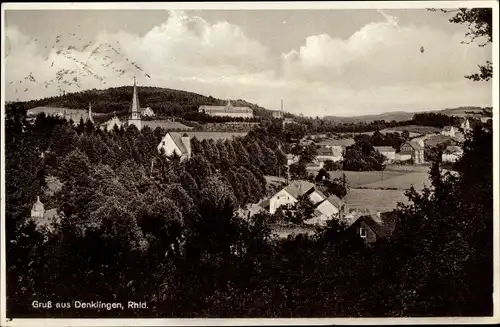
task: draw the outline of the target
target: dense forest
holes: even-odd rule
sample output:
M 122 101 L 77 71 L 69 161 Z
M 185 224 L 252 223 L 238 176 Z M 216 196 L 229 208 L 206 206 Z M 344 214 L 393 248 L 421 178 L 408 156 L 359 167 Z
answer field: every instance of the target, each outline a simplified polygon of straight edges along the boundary
M 134 128 L 104 132 L 89 123 L 74 126 L 56 118 L 39 116 L 32 125 L 26 121 L 25 108 L 15 103 L 6 113 L 6 162 L 7 316 L 42 317 L 49 313 L 34 309 L 29 305 L 33 300 L 84 301 L 146 301 L 149 308 L 140 310 L 102 311 L 70 309 L 50 311 L 51 317 L 131 317 L 289 317 L 490 315 L 492 311 L 492 130 L 478 127 L 467 138 L 464 156 L 457 166 L 458 176 L 441 174 L 437 160 L 429 171 L 434 185 L 420 193 L 408 191 L 411 204 L 396 210 L 397 226 L 393 238 L 366 246 L 359 237 L 334 220 L 314 236 L 300 235 L 281 240 L 272 237 L 267 214 L 259 214 L 247 220 L 235 213 L 239 207 L 256 202 L 267 194 L 264 174 L 275 174 L 284 166 L 284 152 L 301 151 L 306 161 L 313 148 L 291 149 L 290 144 L 304 135 L 303 127 L 291 125 L 286 131 L 277 123 L 257 128 L 244 137 L 222 142 L 192 140 L 194 156 L 186 162 L 157 153 L 156 146 L 166 131 Z M 32 205 L 39 194 L 47 209 L 59 208 L 61 220 L 54 233 L 37 229 L 29 218 Z M 48 175 L 58 177 L 63 187 L 52 195 L 44 191 Z

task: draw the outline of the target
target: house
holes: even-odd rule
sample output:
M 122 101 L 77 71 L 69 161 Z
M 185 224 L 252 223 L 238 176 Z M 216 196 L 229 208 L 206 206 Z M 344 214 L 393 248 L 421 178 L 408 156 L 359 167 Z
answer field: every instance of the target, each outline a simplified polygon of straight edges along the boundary
M 334 195 L 332 195 L 320 202 L 314 210 L 313 217 L 304 221 L 305 224 L 312 225 L 319 225 L 323 226 L 327 224 L 328 221 L 335 217 L 342 220 L 345 207 L 344 203 L 341 199 Z
M 336 162 L 341 161 L 343 158 L 343 149 L 340 147 L 331 147 L 329 148 L 322 146 L 317 150 L 317 155 L 315 159 L 321 169 L 323 167 L 325 162 L 327 161 L 331 161 Z
M 123 127 L 123 123 L 118 119 L 119 118 L 115 116 L 109 120 L 105 122 L 100 125 L 101 129 L 104 129 L 109 132 L 113 130 L 115 126 L 119 128 Z
M 380 239 L 390 238 L 394 231 L 395 227 L 395 217 L 393 212 L 387 212 L 383 213 L 377 212 L 376 214 L 366 215 L 361 216 L 348 227 L 348 230 L 354 231 L 367 243 L 371 243 L 375 242 Z
M 291 124 L 296 122 L 292 119 L 294 118 L 284 118 L 283 124 Z
M 451 137 L 455 137 L 456 132 L 456 128 L 453 126 L 445 126 L 441 132 L 441 135 L 449 136 Z
M 228 100 L 226 106 L 212 106 L 204 105 L 200 106 L 198 111 L 201 113 L 204 113 L 211 116 L 222 117 L 245 118 L 254 118 L 253 110 L 248 107 L 236 107 L 232 106 L 231 102 L 232 101 Z
M 149 107 L 145 108 L 142 108 L 141 111 L 141 116 L 146 117 L 154 117 L 155 115 L 154 111 Z
M 461 128 L 463 132 L 468 132 L 471 128 L 470 123 L 468 119 L 469 118 L 466 118 L 462 120 L 460 127 Z
M 384 156 L 389 161 L 396 160 L 396 151 L 393 147 L 389 146 L 375 146 L 374 149 L 376 150 Z
M 276 119 L 282 119 L 283 117 L 283 112 L 278 110 L 274 110 L 273 112 L 272 110 L 272 117 Z
M 182 136 L 178 133 L 172 132 L 168 132 L 162 139 L 160 143 L 158 144 L 157 148 L 159 152 L 163 150 L 168 157 L 174 153 L 180 156 L 181 160 L 185 160 L 191 158 L 191 140 L 189 136 Z
M 414 164 L 420 164 L 424 163 L 424 141 L 421 139 L 415 140 L 408 141 L 403 144 L 400 149 L 400 153 L 396 156 L 396 160 L 407 161 L 405 160 L 413 159 Z
M 463 154 L 463 151 L 461 147 L 452 145 L 451 146 L 447 146 L 445 150 L 442 154 L 442 161 L 445 162 L 454 162 L 458 161 Z
M 347 148 L 347 147 L 351 146 L 355 144 L 355 140 L 351 138 L 347 138 L 345 139 L 330 139 L 324 140 L 316 144 L 320 146 L 320 147 L 331 148 L 335 149 L 335 151 L 341 151 L 344 155 Z
M 287 165 L 289 166 L 298 162 L 299 162 L 300 158 L 300 156 L 291 154 L 287 154 Z
M 285 206 L 290 207 L 294 205 L 298 200 L 300 196 L 307 195 L 313 204 L 317 204 L 327 198 L 322 193 L 315 189 L 315 185 L 307 181 L 300 181 L 294 181 L 271 197 L 269 203 L 269 211 L 272 215 L 275 213 L 278 207 Z
M 56 225 L 60 223 L 60 217 L 56 208 L 46 210 L 43 204 L 40 200 L 39 196 L 37 196 L 37 200 L 32 207 L 30 219 L 35 225 L 38 230 L 53 232 L 55 229 Z

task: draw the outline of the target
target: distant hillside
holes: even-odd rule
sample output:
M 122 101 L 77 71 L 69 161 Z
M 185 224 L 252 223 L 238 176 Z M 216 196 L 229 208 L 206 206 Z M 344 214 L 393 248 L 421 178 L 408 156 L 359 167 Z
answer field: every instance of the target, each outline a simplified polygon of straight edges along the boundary
M 414 113 L 408 112 L 399 111 L 395 112 L 384 113 L 376 115 L 365 115 L 348 117 L 330 116 L 325 116 L 323 119 L 337 121 L 335 122 L 348 124 L 351 123 L 367 123 L 372 122 L 378 120 L 393 121 L 391 120 L 398 121 L 404 121 L 412 119 Z
M 25 102 L 28 108 L 41 107 L 62 107 L 72 109 L 86 109 L 91 101 L 93 113 L 115 113 L 119 116 L 127 113 L 130 107 L 131 103 L 133 89 L 132 85 L 101 90 L 96 89 L 66 94 L 61 96 L 44 98 L 45 99 L 35 100 Z M 211 96 L 206 96 L 190 92 L 165 88 L 142 86 L 138 86 L 138 90 L 139 102 L 141 107 L 151 107 L 158 115 L 169 116 L 173 115 L 182 117 L 185 113 L 190 112 L 197 111 L 200 105 L 225 105 L 227 100 L 218 99 Z M 247 106 L 253 109 L 256 116 L 271 117 L 271 111 L 252 103 L 240 99 L 232 101 L 233 106 Z
M 376 115 L 366 115 L 349 117 L 327 116 L 323 119 L 331 120 L 335 121 L 339 123 L 367 123 L 372 122 L 378 120 L 393 121 L 404 121 L 411 120 L 415 113 L 424 113 L 422 112 L 410 112 L 399 111 L 395 112 L 389 112 Z M 441 110 L 427 111 L 423 112 L 428 112 L 444 114 L 450 116 L 456 116 L 461 117 L 465 116 L 470 112 L 475 112 L 479 113 L 483 109 L 480 107 L 473 107 L 472 106 L 468 107 L 450 108 Z

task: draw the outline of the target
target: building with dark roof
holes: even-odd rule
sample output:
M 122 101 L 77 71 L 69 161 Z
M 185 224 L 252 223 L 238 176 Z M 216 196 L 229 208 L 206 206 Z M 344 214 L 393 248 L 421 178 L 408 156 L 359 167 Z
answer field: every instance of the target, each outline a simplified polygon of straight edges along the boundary
M 373 243 L 380 239 L 386 239 L 391 237 L 395 229 L 395 225 L 396 221 L 395 216 L 393 212 L 387 212 L 383 213 L 378 213 L 369 215 L 365 215 L 361 216 L 351 224 L 347 229 L 355 232 L 368 243 Z
M 182 136 L 178 133 L 174 132 L 168 132 L 162 139 L 160 143 L 159 143 L 157 147 L 158 151 L 164 151 L 166 156 L 170 156 L 175 153 L 183 160 L 191 158 L 191 138 L 188 136 Z

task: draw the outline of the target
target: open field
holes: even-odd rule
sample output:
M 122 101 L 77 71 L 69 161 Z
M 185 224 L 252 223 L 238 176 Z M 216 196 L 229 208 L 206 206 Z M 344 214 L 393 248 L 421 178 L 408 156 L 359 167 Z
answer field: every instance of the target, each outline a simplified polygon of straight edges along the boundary
M 372 211 L 388 212 L 394 210 L 397 206 L 398 202 L 408 203 L 408 198 L 404 194 L 404 190 L 389 190 L 367 189 L 351 189 L 344 199 L 343 199 L 349 209 L 365 210 L 368 209 Z
M 148 126 L 153 130 L 157 128 L 158 127 L 173 130 L 171 129 L 182 130 L 190 130 L 193 128 L 178 122 L 174 122 L 167 120 L 148 120 L 150 121 L 143 120 L 142 123 L 143 126 Z
M 370 189 L 385 189 L 392 188 L 400 190 L 406 190 L 412 186 L 419 191 L 430 184 L 427 173 L 419 172 L 413 172 L 402 175 L 389 178 L 360 186 L 360 187 Z
M 385 171 L 386 172 L 421 172 L 428 173 L 430 166 L 431 165 L 425 164 L 423 165 L 387 165 Z
M 399 176 L 407 174 L 407 172 L 389 171 L 384 171 L 383 173 L 378 171 L 364 171 L 360 172 L 352 171 L 333 171 L 329 173 L 331 178 L 341 177 L 343 172 L 345 174 L 351 187 L 354 188 L 358 187 L 383 180 L 387 180 Z
M 216 141 L 220 139 L 224 140 L 228 139 L 232 139 L 234 137 L 242 137 L 246 135 L 248 133 L 242 132 L 185 132 L 191 137 L 195 137 L 199 140 L 208 139 L 212 139 Z
M 398 126 L 386 129 L 386 131 L 397 132 L 407 131 L 411 133 L 422 134 L 437 133 L 441 132 L 441 129 L 436 127 L 429 126 L 413 125 L 410 125 L 406 126 Z

